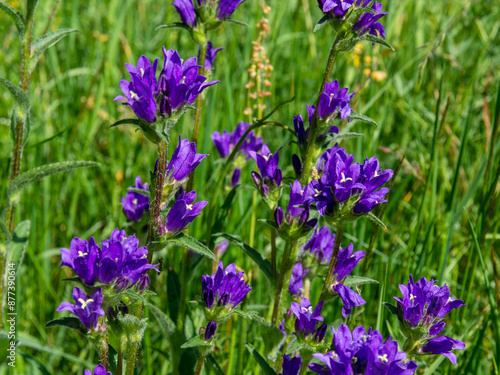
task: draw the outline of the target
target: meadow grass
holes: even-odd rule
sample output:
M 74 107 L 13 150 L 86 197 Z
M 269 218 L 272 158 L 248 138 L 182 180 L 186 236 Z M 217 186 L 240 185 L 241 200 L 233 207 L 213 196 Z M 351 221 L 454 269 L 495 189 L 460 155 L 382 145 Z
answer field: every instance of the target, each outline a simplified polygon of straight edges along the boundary
M 456 297 L 466 300 L 467 306 L 450 314 L 445 334 L 464 341 L 468 347 L 458 354 L 456 368 L 442 357 L 423 358 L 421 374 L 498 374 L 500 353 L 498 264 L 500 213 L 497 205 L 499 168 L 498 140 L 500 85 L 500 2 L 493 0 L 383 1 L 388 14 L 384 21 L 388 39 L 397 52 L 366 44 L 352 54 L 339 57 L 332 76 L 358 92 L 354 100 L 356 111 L 370 116 L 381 125 L 377 128 L 358 122 L 342 124 L 345 129 L 366 134 L 364 138 L 343 141 L 342 145 L 361 162 L 368 155 L 378 155 L 383 167 L 395 169 L 402 162 L 382 218 L 389 229 L 379 231 L 369 220 L 360 220 L 346 230 L 344 242 L 353 241 L 355 249 L 368 251 L 361 268 L 380 284 L 362 286 L 362 296 L 368 303 L 356 311 L 350 322 L 374 327 L 401 340 L 397 320 L 381 305 L 399 294 L 398 284 L 405 282 L 410 274 L 446 282 Z M 131 115 L 129 110 L 112 99 L 120 94 L 119 79 L 129 78 L 123 63 L 137 61 L 138 56 L 160 57 L 162 45 L 179 50 L 182 57 L 195 56 L 198 50 L 183 30 L 154 30 L 160 24 L 177 21 L 177 15 L 168 1 L 146 0 L 70 1 L 40 0 L 35 35 L 63 27 L 79 29 L 43 55 L 30 86 L 33 119 L 30 139 L 24 152 L 22 170 L 61 160 L 91 160 L 101 162 L 101 168 L 83 169 L 42 180 L 25 189 L 14 220 L 31 219 L 30 239 L 23 266 L 18 272 L 19 359 L 15 370 L 0 366 L 0 374 L 78 374 L 98 361 L 98 355 L 82 336 L 66 329 L 45 328 L 45 323 L 56 317 L 55 306 L 70 297 L 71 285 L 61 280 L 73 274 L 60 267 L 59 248 L 68 247 L 72 237 L 104 239 L 112 229 L 126 224 L 120 200 L 137 174 L 145 178 L 154 165 L 155 152 L 133 127 L 108 128 L 114 121 Z M 322 17 L 315 0 L 270 1 L 269 21 L 271 32 L 264 43 L 274 68 L 267 110 L 294 96 L 296 100 L 279 111 L 273 118 L 291 127 L 294 114 L 305 113 L 305 105 L 315 100 L 331 43 L 332 32 L 327 27 L 313 34 L 312 25 Z M 211 196 L 221 166 L 209 135 L 216 130 L 231 129 L 245 117 L 247 71 L 256 24 L 263 17 L 257 0 L 248 0 L 235 15 L 249 27 L 228 24 L 211 40 L 215 46 L 223 46 L 213 77 L 221 82 L 209 90 L 200 133 L 199 152 L 211 154 L 198 168 L 194 186 L 203 199 Z M 259 330 L 252 324 L 236 318 L 231 335 L 219 341 L 219 352 L 212 356 L 227 374 L 260 373 L 249 353 L 230 349 L 233 357 L 222 356 L 244 336 L 259 349 L 262 345 L 253 339 Z M 169 341 L 160 330 L 148 328 L 140 353 L 137 374 L 168 373 L 170 352 Z M 249 243 L 252 191 L 250 179 L 251 165 L 242 172 L 242 180 L 223 232 L 238 233 Z M 14 28 L 5 15 L 0 14 L 0 76 L 17 82 L 19 42 Z M 231 244 L 223 262 L 237 261 L 251 276 L 253 289 L 247 304 L 257 308 L 270 302 L 269 283 L 240 249 Z M 264 127 L 261 134 L 272 150 L 288 145 L 292 139 L 285 130 Z M 8 127 L 0 126 L 1 178 L 8 178 L 10 153 Z M 155 306 L 168 311 L 167 272 L 154 279 Z M 270 257 L 269 229 L 259 222 L 252 246 Z M 209 267 L 203 263 L 193 271 L 188 290 L 190 300 L 201 293 L 200 277 Z M 9 118 L 13 102 L 6 91 L 0 91 L 0 117 Z M 194 115 L 186 115 L 174 135 L 190 136 Z M 191 233 L 198 238 L 204 238 L 206 213 L 195 220 Z M 179 270 L 180 251 L 170 250 L 162 264 Z M 193 308 L 186 323 L 188 335 L 195 335 L 200 320 Z M 283 153 L 284 175 L 292 175 L 290 152 Z M 339 303 L 325 308 L 323 316 L 338 316 Z M 256 218 L 268 218 L 271 212 L 260 202 Z M 321 289 L 321 280 L 313 284 L 312 300 Z M 208 372 L 218 372 L 209 360 Z M 284 244 L 278 241 L 278 260 Z M 8 3 L 21 9 L 15 0 Z M 53 19 L 47 22 L 57 4 Z

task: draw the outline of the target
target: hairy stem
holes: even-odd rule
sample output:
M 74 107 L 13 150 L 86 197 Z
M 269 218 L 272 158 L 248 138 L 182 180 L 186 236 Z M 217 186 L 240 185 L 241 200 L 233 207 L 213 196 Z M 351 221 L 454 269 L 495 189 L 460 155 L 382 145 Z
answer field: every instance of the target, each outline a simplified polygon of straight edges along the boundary
M 286 301 L 286 296 L 290 284 L 294 262 L 298 254 L 299 247 L 298 245 L 298 241 L 291 243 L 287 242 L 285 250 L 280 269 L 280 276 L 278 282 L 274 304 L 272 319 L 272 325 L 278 325 L 281 320 L 282 316 L 282 312 L 284 308 Z
M 333 280 L 335 266 L 337 262 L 338 256 L 339 251 L 341 243 L 341 239 L 343 234 L 344 224 L 342 220 L 338 224 L 335 239 L 334 247 L 329 267 L 318 303 L 325 300 L 329 292 L 329 286 L 332 284 Z
M 340 39 L 340 33 L 336 38 L 331 48 L 326 68 L 323 77 L 318 97 L 317 97 L 314 115 L 309 131 L 309 135 L 306 155 L 304 160 L 300 180 L 302 186 L 306 185 L 309 181 L 310 173 L 315 161 L 314 159 L 316 135 L 318 120 L 318 110 L 320 99 L 327 82 L 330 78 L 332 73 L 334 64 L 337 56 L 337 45 Z
M 108 367 L 108 343 L 107 336 L 103 334 L 102 338 L 99 343 L 100 361 L 100 363 L 104 366 L 107 371 Z
M 123 349 L 121 343 L 119 349 L 118 347 L 117 365 L 117 375 L 123 375 Z
M 271 260 L 272 276 L 274 281 L 276 281 L 277 275 L 277 254 L 276 239 L 277 233 L 275 229 L 271 227 L 271 249 L 272 251 L 271 256 Z
M 203 369 L 206 356 L 205 354 L 202 354 L 199 358 L 197 363 L 194 375 L 200 375 L 202 370 Z

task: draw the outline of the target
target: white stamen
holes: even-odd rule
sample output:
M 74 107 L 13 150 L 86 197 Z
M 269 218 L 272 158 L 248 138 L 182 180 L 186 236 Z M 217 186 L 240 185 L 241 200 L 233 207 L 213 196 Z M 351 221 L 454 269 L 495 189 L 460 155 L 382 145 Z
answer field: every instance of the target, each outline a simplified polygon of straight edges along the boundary
M 144 75 L 144 69 L 142 68 L 140 68 L 141 76 L 142 78 Z
M 348 181 L 352 181 L 352 178 L 346 178 L 344 173 L 341 173 L 342 178 L 340 182 L 342 183 Z
M 193 206 L 192 204 L 187 204 L 186 207 L 188 210 L 192 210 Z
M 410 301 L 413 302 L 413 300 L 417 297 L 412 294 L 410 294 Z
M 132 99 L 138 100 L 139 98 L 139 97 L 135 92 L 131 91 L 130 90 L 130 95 Z
M 387 354 L 382 355 L 384 356 L 380 356 L 379 354 L 378 358 L 379 358 L 381 362 L 388 363 L 388 361 Z
M 94 302 L 94 301 L 95 300 L 91 299 L 86 300 L 86 301 L 81 298 L 79 298 L 78 301 L 81 304 L 81 308 L 84 309 L 86 308 L 89 303 Z
M 89 254 L 86 252 L 84 253 L 80 251 L 78 251 L 78 257 L 83 257 L 87 255 Z
M 132 205 L 137 205 L 138 201 L 137 199 L 133 199 L 132 203 L 134 204 Z
M 140 258 L 143 259 L 147 258 L 147 255 L 145 254 Z

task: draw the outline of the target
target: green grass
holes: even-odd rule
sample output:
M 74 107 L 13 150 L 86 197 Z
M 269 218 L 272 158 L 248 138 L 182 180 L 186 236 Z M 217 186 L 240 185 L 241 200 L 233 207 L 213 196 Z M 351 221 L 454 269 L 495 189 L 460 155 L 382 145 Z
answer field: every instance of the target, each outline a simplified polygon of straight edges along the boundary
M 444 334 L 463 340 L 468 348 L 458 354 L 458 366 L 436 357 L 423 358 L 418 364 L 430 374 L 498 374 L 500 343 L 498 328 L 498 274 L 494 274 L 492 254 L 499 258 L 500 211 L 496 205 L 498 198 L 498 139 L 490 140 L 498 123 L 500 69 L 500 3 L 494 0 L 422 1 L 385 0 L 384 6 L 390 13 L 384 20 L 388 41 L 396 47 L 396 53 L 365 43 L 358 68 L 353 65 L 353 54 L 343 54 L 335 65 L 333 77 L 358 92 L 354 101 L 356 110 L 378 121 L 379 129 L 355 121 L 343 127 L 366 135 L 361 139 L 343 141 L 343 146 L 359 160 L 376 154 L 384 167 L 395 169 L 402 155 L 406 158 L 395 182 L 382 220 L 389 226 L 374 240 L 372 260 L 365 276 L 378 280 L 380 284 L 362 286 L 362 296 L 368 303 L 355 311 L 354 322 L 380 329 L 385 336 L 391 334 L 400 339 L 397 320 L 381 309 L 382 302 L 390 302 L 408 276 L 435 278 L 449 285 L 455 297 L 465 299 L 467 306 L 450 314 Z M 83 364 L 98 363 L 98 355 L 84 337 L 73 331 L 44 327 L 47 322 L 60 315 L 54 311 L 59 303 L 70 298 L 71 284 L 60 280 L 72 274 L 60 267 L 59 248 L 68 247 L 74 236 L 103 240 L 116 227 L 126 223 L 119 201 L 137 174 L 146 178 L 156 159 L 154 148 L 131 127 L 108 128 L 117 119 L 130 117 L 130 111 L 112 100 L 120 92 L 119 79 L 129 78 L 123 63 L 134 63 L 141 54 L 161 58 L 161 45 L 179 50 L 184 59 L 197 54 L 196 48 L 186 32 L 171 29 L 155 31 L 155 26 L 179 20 L 168 0 L 61 1 L 48 30 L 66 27 L 79 29 L 48 51 L 40 61 L 30 87 L 32 129 L 22 162 L 22 171 L 44 164 L 66 160 L 93 160 L 101 163 L 101 168 L 83 169 L 47 178 L 26 188 L 16 211 L 15 221 L 31 220 L 30 241 L 23 266 L 18 271 L 17 291 L 18 331 L 22 333 L 16 370 L 0 366 L 0 374 L 54 374 L 83 373 Z M 274 71 L 267 110 L 295 95 L 295 101 L 275 114 L 274 119 L 292 127 L 292 116 L 305 112 L 305 104 L 315 101 L 332 40 L 332 31 L 327 27 L 315 33 L 307 27 L 308 16 L 315 22 L 322 17 L 315 0 L 270 1 L 269 24 L 272 32 L 265 42 Z M 232 129 L 245 117 L 247 68 L 260 11 L 257 0 L 248 0 L 234 15 L 250 27 L 227 24 L 211 34 L 214 45 L 226 47 L 218 57 L 214 77 L 221 82 L 208 91 L 200 135 L 199 150 L 210 155 L 199 167 L 194 185 L 201 198 L 211 199 L 220 167 L 210 136 L 215 130 Z M 239 364 L 237 349 L 232 357 L 223 356 L 224 346 L 236 346 L 241 333 L 262 354 L 256 324 L 243 325 L 241 319 L 232 322 L 232 331 L 226 336 L 223 329 L 215 360 L 229 374 L 237 374 L 235 366 L 243 366 L 247 373 L 260 373 L 253 358 L 245 350 Z M 138 374 L 168 373 L 170 348 L 168 338 L 158 329 L 148 329 L 140 354 Z M 242 173 L 242 181 L 224 230 L 228 234 L 238 234 L 249 243 L 251 208 L 250 163 Z M 20 44 L 14 27 L 6 16 L 0 13 L 0 77 L 18 81 Z M 252 275 L 253 289 L 247 306 L 268 304 L 271 300 L 268 281 L 235 245 L 224 256 L 224 263 L 234 261 Z M 290 165 L 292 151 L 297 152 L 288 133 L 278 128 L 264 128 L 261 134 L 272 150 L 285 145 L 281 166 Z M 344 246 L 351 240 L 357 250 L 368 250 L 374 227 L 367 219 L 346 227 Z M 8 178 L 11 145 L 8 127 L 0 126 L 0 174 L 3 182 Z M 41 36 L 56 0 L 40 1 L 36 16 L 35 36 Z M 258 222 L 253 247 L 270 257 L 269 229 Z M 167 312 L 166 271 L 155 282 L 154 305 Z M 193 271 L 188 293 L 190 300 L 200 293 L 200 275 L 207 270 L 204 264 Z M 12 100 L 3 88 L 0 92 L 0 118 L 11 116 Z M 190 137 L 194 116 L 188 113 L 173 134 Z M 202 319 L 192 308 L 186 325 L 187 337 L 196 333 Z M 180 271 L 181 249 L 171 249 L 164 261 Z M 371 67 L 388 75 L 381 82 L 369 79 L 361 71 Z M 324 309 L 325 321 L 332 322 L 340 317 L 338 303 Z M 205 215 L 196 220 L 191 233 L 200 239 L 204 239 Z M 268 209 L 259 201 L 257 218 L 269 218 Z M 320 281 L 313 283 L 312 297 L 321 291 Z M 292 167 L 284 167 L 284 175 L 292 176 Z M 304 11 L 303 2 L 309 1 L 310 11 Z M 285 245 L 278 241 L 279 255 Z M 355 273 L 361 276 L 364 264 Z

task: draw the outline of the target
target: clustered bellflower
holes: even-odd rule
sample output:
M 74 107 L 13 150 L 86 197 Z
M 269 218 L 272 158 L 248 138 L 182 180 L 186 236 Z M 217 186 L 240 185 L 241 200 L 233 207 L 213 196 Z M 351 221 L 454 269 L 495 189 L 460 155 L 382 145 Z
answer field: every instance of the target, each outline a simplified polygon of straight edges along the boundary
M 316 218 L 309 220 L 310 210 L 309 205 L 307 202 L 309 198 L 307 189 L 303 189 L 299 181 L 295 180 L 293 184 L 290 184 L 291 190 L 289 198 L 289 203 L 287 207 L 286 216 L 281 207 L 277 207 L 274 214 L 275 221 L 282 235 L 295 238 L 299 238 L 305 235 L 315 227 L 318 221 Z
M 149 280 L 147 274 L 148 269 L 154 269 L 159 272 L 156 266 L 149 264 L 147 259 L 148 251 L 146 247 L 139 247 L 139 241 L 136 237 L 135 234 L 127 237 L 125 231 L 120 231 L 117 227 L 112 233 L 110 238 L 104 241 L 97 247 L 93 236 L 88 242 L 78 238 L 74 238 L 71 242 L 70 249 L 61 249 L 62 266 L 66 266 L 72 268 L 76 274 L 86 285 L 91 286 L 98 280 L 103 284 L 110 284 L 114 282 L 121 289 L 135 285 L 139 280 L 143 279 L 141 285 L 149 285 Z
M 216 130 L 211 136 L 212 140 L 221 158 L 227 158 L 240 140 L 250 125 L 250 124 L 241 121 L 233 132 L 228 132 L 225 129 L 222 134 Z M 262 137 L 255 136 L 254 132 L 250 131 L 238 151 L 237 157 L 235 159 L 234 164 L 236 166 L 231 178 L 233 188 L 239 181 L 242 167 L 246 164 L 247 160 L 251 158 L 250 152 L 256 153 L 260 152 L 264 146 Z
M 82 324 L 90 330 L 97 327 L 98 317 L 105 315 L 104 311 L 101 307 L 103 301 L 102 288 L 96 289 L 89 297 L 84 291 L 77 287 L 73 289 L 72 297 L 76 304 L 72 304 L 68 302 L 64 302 L 60 304 L 56 311 L 70 311 L 79 318 Z
M 149 196 L 133 191 L 128 191 L 126 195 L 122 200 L 123 210 L 128 219 L 132 221 L 139 221 L 143 215 L 145 211 L 149 208 Z M 148 183 L 143 184 L 140 176 L 137 176 L 135 180 L 135 185 L 129 187 L 133 188 L 149 191 Z
M 156 76 L 158 60 L 157 58 L 152 65 L 145 56 L 141 56 L 136 67 L 130 64 L 125 64 L 131 77 L 131 82 L 121 80 L 121 87 L 125 96 L 117 96 L 114 100 L 125 101 L 139 118 L 148 123 L 153 123 L 157 121 L 158 116 L 165 117 L 171 117 L 173 112 L 187 105 L 191 105 L 204 89 L 219 82 L 215 81 L 206 82 L 206 77 L 198 74 L 197 57 L 188 58 L 184 63 L 176 50 L 167 50 L 163 46 L 164 66 L 157 81 Z
M 240 5 L 246 0 L 220 0 L 216 1 L 208 0 L 176 0 L 172 4 L 176 9 L 179 14 L 184 25 L 190 28 L 196 28 L 198 22 L 196 18 L 196 13 L 195 8 L 205 8 L 203 13 L 220 21 L 227 19 L 232 15 L 239 5 Z
M 197 194 L 195 190 L 187 193 L 181 190 L 177 195 L 174 203 L 158 227 L 158 232 L 161 236 L 167 234 L 174 235 L 185 229 L 195 218 L 201 214 L 201 210 L 207 205 L 208 201 L 201 201 L 194 203 Z
M 407 361 L 405 352 L 399 351 L 397 341 L 393 341 L 390 336 L 385 342 L 379 331 L 369 329 L 367 332 L 364 327 L 357 327 L 351 332 L 349 328 L 343 323 L 336 332 L 332 326 L 334 336 L 332 344 L 333 350 L 324 354 L 319 352 L 312 355 L 322 363 L 315 363 L 309 365 L 310 369 L 317 374 L 324 375 L 370 375 L 374 374 L 385 375 L 409 375 L 415 373 L 417 366 L 416 361 Z
M 179 135 L 179 143 L 174 151 L 166 169 L 166 173 L 170 181 L 182 182 L 190 173 L 194 171 L 204 158 L 209 155 L 203 154 L 197 154 L 196 143 L 191 142 L 187 139 L 183 139 Z
M 90 370 L 85 370 L 84 375 L 112 375 L 112 373 L 111 372 L 107 372 L 104 366 L 102 365 L 98 365 L 94 370 L 92 373 Z
M 217 55 L 220 51 L 224 49 L 224 47 L 217 48 L 213 48 L 213 44 L 209 41 L 207 43 L 207 47 L 204 66 L 205 72 L 209 71 L 210 73 L 213 68 L 214 62 Z M 198 59 L 198 63 L 200 63 L 200 52 L 199 50 Z
M 320 215 L 336 219 L 340 217 L 344 220 L 354 220 L 359 216 L 367 213 L 380 204 L 388 201 L 384 199 L 389 189 L 380 187 L 393 177 L 393 171 L 388 169 L 381 171 L 379 167 L 379 160 L 375 157 L 367 158 L 363 164 L 355 163 L 353 155 L 347 154 L 345 149 L 335 146 L 325 152 L 320 159 L 317 167 L 322 175 L 318 180 L 313 180 L 308 186 L 308 202 L 315 205 Z
M 281 195 L 282 170 L 278 167 L 279 159 L 279 150 L 272 155 L 267 146 L 268 145 L 263 145 L 261 153 L 259 154 L 252 151 L 249 152 L 250 156 L 256 161 L 260 173 L 253 171 L 252 174 L 252 178 L 255 185 L 270 208 L 274 210 Z
M 320 97 L 320 100 L 318 108 L 318 116 L 322 119 L 328 119 L 334 114 L 342 119 L 347 119 L 351 115 L 352 111 L 350 106 L 350 102 L 355 93 L 348 94 L 348 88 L 344 88 L 340 89 L 338 80 L 335 80 L 330 83 L 327 82 L 324 90 Z
M 296 356 L 292 358 L 291 359 L 289 355 L 284 355 L 283 358 L 283 367 L 282 365 L 283 370 L 281 374 L 282 375 L 298 375 L 300 370 L 302 361 L 300 356 Z
M 303 288 L 303 283 L 305 276 L 309 273 L 309 269 L 304 269 L 302 264 L 299 262 L 294 265 L 292 271 L 291 279 L 288 291 L 293 295 L 301 296 Z
M 334 247 L 335 239 L 335 234 L 332 234 L 329 228 L 325 226 L 321 227 L 316 227 L 316 228 L 311 237 L 304 245 L 301 251 L 303 253 L 307 252 L 316 258 L 319 263 L 325 264 L 329 264 L 332 256 Z
M 442 332 L 446 325 L 443 319 L 451 310 L 465 306 L 464 301 L 451 297 L 449 288 L 446 284 L 442 287 L 436 285 L 437 281 L 422 278 L 415 283 L 411 274 L 408 283 L 399 285 L 403 298 L 393 297 L 397 302 L 398 317 L 401 323 L 403 333 L 414 341 L 417 341 L 416 346 L 419 354 L 441 354 L 447 357 L 452 363 L 456 365 L 456 356 L 450 350 L 460 349 L 464 349 L 465 345 L 462 341 L 456 340 L 446 336 L 436 336 Z
M 323 301 L 318 304 L 314 310 L 310 302 L 307 298 L 302 298 L 300 304 L 292 301 L 291 310 L 296 317 L 295 324 L 295 334 L 298 339 L 318 343 L 323 341 L 327 328 L 327 324 L 321 324 L 324 319 L 320 316 L 323 304 Z

